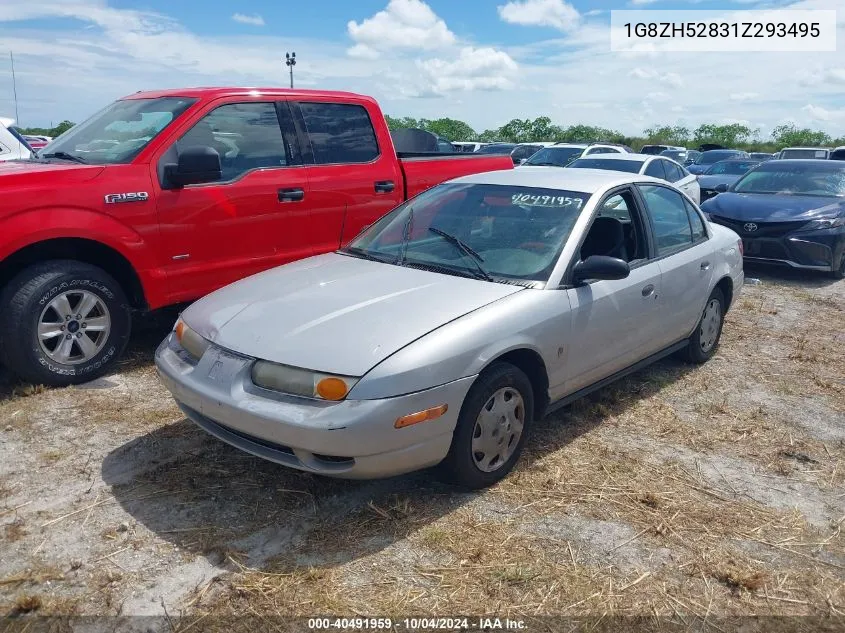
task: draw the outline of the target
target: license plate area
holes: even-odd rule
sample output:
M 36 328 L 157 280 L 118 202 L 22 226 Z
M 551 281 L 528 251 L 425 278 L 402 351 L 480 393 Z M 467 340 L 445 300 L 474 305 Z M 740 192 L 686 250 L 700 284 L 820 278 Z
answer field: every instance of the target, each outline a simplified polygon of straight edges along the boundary
M 229 353 L 221 349 L 212 347 L 205 354 L 203 360 L 206 367 L 206 377 L 211 382 L 226 386 L 230 386 L 235 378 L 248 363 L 249 359 Z
M 743 250 L 745 255 L 756 255 L 760 253 L 761 247 L 760 242 L 756 240 L 744 239 L 742 240 L 743 246 Z

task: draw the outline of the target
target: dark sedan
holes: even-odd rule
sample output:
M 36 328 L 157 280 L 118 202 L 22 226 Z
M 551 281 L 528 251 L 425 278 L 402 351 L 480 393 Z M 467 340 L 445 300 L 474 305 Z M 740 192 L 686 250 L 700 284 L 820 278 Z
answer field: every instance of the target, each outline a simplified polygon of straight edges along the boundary
M 689 172 L 697 175 L 702 174 L 713 164 L 719 161 L 736 158 L 749 158 L 748 154 L 742 150 L 720 149 L 715 149 L 702 152 L 695 160 L 692 164 L 686 165 Z
M 730 159 L 717 162 L 708 168 L 703 174 L 698 176 L 698 181 L 700 186 L 702 202 L 716 195 L 721 191 L 725 191 L 750 169 L 761 161 L 745 159 Z
M 710 217 L 711 221 L 731 228 L 742 237 L 745 260 L 813 270 L 828 271 L 837 279 L 845 278 L 845 163 L 826 160 L 797 159 L 770 161 L 759 164 L 739 179 L 729 190 L 703 203 L 701 207 Z

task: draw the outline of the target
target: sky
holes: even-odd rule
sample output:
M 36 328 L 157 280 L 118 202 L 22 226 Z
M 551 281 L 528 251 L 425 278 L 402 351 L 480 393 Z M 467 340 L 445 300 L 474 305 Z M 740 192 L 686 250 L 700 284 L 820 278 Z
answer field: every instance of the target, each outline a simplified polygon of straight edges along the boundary
M 285 51 L 296 51 L 295 84 L 301 88 L 342 89 L 376 96 L 386 114 L 429 118 L 450 117 L 465 121 L 478 131 L 498 127 L 514 118 L 551 117 L 554 123 L 599 125 L 635 135 L 655 123 L 693 127 L 703 123 L 742 123 L 758 129 L 765 139 L 776 125 L 789 122 L 829 132 L 833 137 L 845 136 L 845 0 L 426 0 L 319 0 L 313 1 L 241 0 L 0 0 L 0 116 L 15 117 L 9 50 L 14 52 L 20 126 L 49 126 L 65 119 L 80 122 L 117 98 L 141 90 L 215 85 L 286 86 L 289 80 L 284 61 Z M 611 52 L 609 35 L 610 9 L 704 9 L 730 11 L 771 7 L 797 9 L 837 9 L 837 53 Z

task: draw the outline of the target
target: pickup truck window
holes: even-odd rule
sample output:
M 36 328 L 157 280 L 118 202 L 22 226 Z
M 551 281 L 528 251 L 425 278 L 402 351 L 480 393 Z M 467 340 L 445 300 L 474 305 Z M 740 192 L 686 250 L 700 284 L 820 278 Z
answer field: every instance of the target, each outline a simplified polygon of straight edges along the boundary
M 221 157 L 222 181 L 234 180 L 245 173 L 258 168 L 281 167 L 289 164 L 288 157 L 274 103 L 254 102 L 229 104 L 218 107 L 199 121 L 177 141 L 177 151 L 190 146 L 204 146 L 214 148 Z
M 196 99 L 181 97 L 166 97 L 146 99 L 129 99 L 116 101 L 84 122 L 74 127 L 50 144 L 49 151 L 43 155 L 47 158 L 54 154 L 66 157 L 70 160 L 74 157 L 93 164 L 125 164 L 131 162 L 151 140 L 181 115 Z
M 351 164 L 372 162 L 380 155 L 373 126 L 364 106 L 349 104 L 305 102 L 299 104 L 313 151 L 315 163 L 324 165 L 331 164 Z

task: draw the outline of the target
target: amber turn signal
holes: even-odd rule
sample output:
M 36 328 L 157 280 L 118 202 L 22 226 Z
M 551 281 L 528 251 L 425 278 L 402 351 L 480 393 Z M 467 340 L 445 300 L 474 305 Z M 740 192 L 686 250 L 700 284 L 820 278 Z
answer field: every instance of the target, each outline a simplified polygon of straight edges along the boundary
M 181 342 L 184 333 L 185 325 L 183 321 L 179 319 L 175 327 L 175 332 L 177 341 Z
M 445 414 L 448 409 L 448 404 L 442 404 L 442 405 L 421 411 L 398 418 L 394 424 L 395 428 L 403 428 L 415 424 L 435 419 Z
M 346 382 L 340 378 L 332 377 L 322 378 L 316 385 L 315 390 L 317 395 L 326 400 L 335 401 L 342 400 L 348 392 L 348 388 Z

